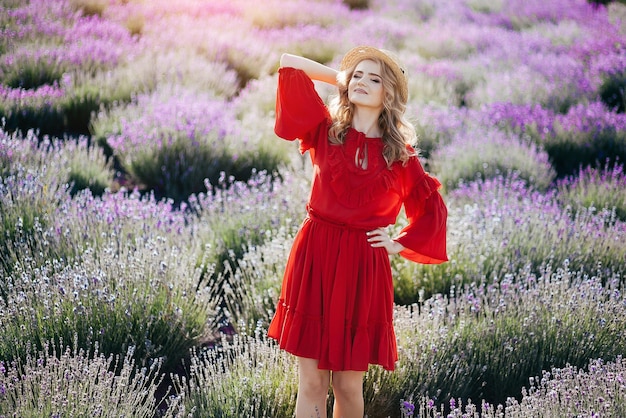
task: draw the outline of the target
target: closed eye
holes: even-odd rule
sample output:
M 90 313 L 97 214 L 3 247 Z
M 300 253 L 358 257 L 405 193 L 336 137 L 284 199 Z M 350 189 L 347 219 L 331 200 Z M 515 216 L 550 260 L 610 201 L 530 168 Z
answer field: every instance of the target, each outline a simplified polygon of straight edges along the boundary
M 354 72 L 352 78 L 355 79 L 359 79 L 363 77 L 363 72 L 359 71 L 355 71 L 357 72 Z M 370 72 L 370 75 L 373 75 L 376 76 L 369 79 L 374 83 L 381 83 L 381 80 L 377 74 L 371 74 Z

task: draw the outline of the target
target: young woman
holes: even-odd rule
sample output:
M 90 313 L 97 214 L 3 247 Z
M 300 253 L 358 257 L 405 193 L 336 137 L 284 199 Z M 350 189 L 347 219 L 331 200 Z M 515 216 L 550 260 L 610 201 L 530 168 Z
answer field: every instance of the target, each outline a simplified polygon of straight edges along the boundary
M 327 392 L 331 384 L 335 400 L 333 416 L 347 418 L 364 416 L 363 377 L 371 363 L 393 371 L 397 353 L 393 322 L 393 288 L 389 256 L 395 254 L 419 263 L 441 263 L 446 261 L 446 231 L 447 209 L 438 191 L 440 183 L 424 171 L 412 146 L 415 139 L 414 129 L 404 116 L 408 96 L 408 87 L 405 72 L 391 54 L 380 49 L 364 46 L 352 49 L 343 57 L 339 71 L 302 57 L 286 54 L 281 57 L 276 104 L 275 134 L 287 140 L 300 139 L 300 152 L 309 151 L 314 170 L 307 214 L 296 237 L 286 266 L 280 298 L 268 334 L 279 342 L 280 347 L 299 358 L 299 384 L 296 409 L 296 417 L 326 417 Z M 314 89 L 312 79 L 337 85 L 338 93 L 328 108 Z M 402 205 L 409 222 L 395 238 L 389 236 L 386 227 L 395 223 Z

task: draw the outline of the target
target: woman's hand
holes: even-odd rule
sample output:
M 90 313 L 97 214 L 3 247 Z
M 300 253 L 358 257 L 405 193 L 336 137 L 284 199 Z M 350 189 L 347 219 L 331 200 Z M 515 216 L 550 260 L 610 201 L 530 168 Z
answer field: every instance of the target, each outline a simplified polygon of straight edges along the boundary
M 381 247 L 385 248 L 390 255 L 400 253 L 405 247 L 398 242 L 391 239 L 387 233 L 384 228 L 377 228 L 377 229 L 367 232 L 368 240 L 372 247 L 377 248 Z

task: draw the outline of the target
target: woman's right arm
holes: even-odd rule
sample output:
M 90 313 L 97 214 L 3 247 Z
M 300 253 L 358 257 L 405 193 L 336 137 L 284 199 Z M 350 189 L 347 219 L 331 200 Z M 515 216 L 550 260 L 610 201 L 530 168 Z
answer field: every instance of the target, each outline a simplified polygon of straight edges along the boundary
M 325 82 L 333 85 L 337 84 L 337 78 L 338 71 L 320 63 L 301 56 L 284 53 L 281 57 L 280 62 L 280 67 L 290 67 L 302 70 L 313 80 Z

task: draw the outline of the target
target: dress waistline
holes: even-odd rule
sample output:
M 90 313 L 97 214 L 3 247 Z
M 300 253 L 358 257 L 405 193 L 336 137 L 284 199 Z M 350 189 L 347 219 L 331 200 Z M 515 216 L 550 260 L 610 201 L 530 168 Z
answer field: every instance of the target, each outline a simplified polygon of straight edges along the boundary
M 378 228 L 378 226 L 361 226 L 353 225 L 347 222 L 343 222 L 328 218 L 328 217 L 321 215 L 313 209 L 308 204 L 307 207 L 308 218 L 317 223 L 323 224 L 327 226 L 344 229 L 349 229 L 367 232 Z

